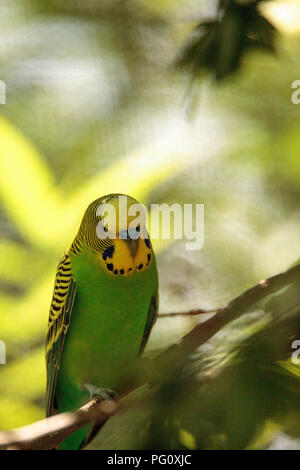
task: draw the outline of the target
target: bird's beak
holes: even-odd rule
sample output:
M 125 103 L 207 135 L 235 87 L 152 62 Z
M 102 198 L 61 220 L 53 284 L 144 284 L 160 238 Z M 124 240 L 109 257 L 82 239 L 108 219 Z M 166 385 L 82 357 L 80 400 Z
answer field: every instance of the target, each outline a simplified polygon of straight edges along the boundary
M 124 240 L 126 243 L 130 252 L 131 256 L 134 258 L 138 250 L 138 248 L 139 236 L 137 239 L 135 231 L 132 234 L 130 230 L 123 230 L 119 232 L 119 238 Z

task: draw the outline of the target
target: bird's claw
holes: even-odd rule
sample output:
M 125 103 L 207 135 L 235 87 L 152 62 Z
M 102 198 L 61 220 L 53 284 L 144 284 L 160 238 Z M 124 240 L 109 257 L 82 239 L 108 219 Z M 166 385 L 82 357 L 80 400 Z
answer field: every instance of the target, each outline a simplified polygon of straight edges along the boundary
M 90 399 L 92 399 L 95 397 L 99 397 L 103 400 L 111 400 L 117 398 L 117 393 L 114 391 L 108 388 L 100 388 L 91 384 L 87 383 L 82 387 L 85 389 L 90 393 Z

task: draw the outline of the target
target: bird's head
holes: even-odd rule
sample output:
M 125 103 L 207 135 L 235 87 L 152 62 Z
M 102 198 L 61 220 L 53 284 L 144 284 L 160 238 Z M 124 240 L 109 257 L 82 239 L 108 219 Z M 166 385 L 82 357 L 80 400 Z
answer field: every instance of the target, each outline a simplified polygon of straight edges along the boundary
M 143 271 L 149 267 L 153 257 L 152 249 L 146 226 L 147 221 L 145 208 L 133 198 L 129 196 L 121 194 L 111 194 L 98 199 L 91 203 L 88 207 L 84 215 L 77 237 L 77 241 L 83 245 L 96 252 L 108 272 L 115 275 L 127 276 L 135 271 Z

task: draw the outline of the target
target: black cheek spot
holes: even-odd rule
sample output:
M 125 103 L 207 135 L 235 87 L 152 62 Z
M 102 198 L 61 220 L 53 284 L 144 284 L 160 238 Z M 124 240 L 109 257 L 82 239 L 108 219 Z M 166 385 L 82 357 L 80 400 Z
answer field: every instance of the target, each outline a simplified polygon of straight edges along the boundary
M 103 254 L 102 255 L 103 260 L 106 260 L 108 258 L 112 258 L 115 248 L 114 245 L 112 245 L 110 246 L 104 250 Z
M 108 265 L 107 263 L 107 268 L 109 271 L 113 271 L 113 265 L 114 264 L 110 263 Z
M 143 268 L 143 264 L 141 263 L 138 267 L 139 271 L 140 270 Z
M 116 275 L 118 274 L 118 270 L 116 269 L 114 272 L 115 276 Z
M 147 257 L 149 263 L 151 259 L 151 254 L 148 254 Z
M 121 269 L 120 272 L 121 275 L 124 275 L 124 269 Z
M 128 270 L 128 272 L 132 271 L 132 270 L 131 266 Z
M 149 248 L 150 250 L 150 240 L 147 238 L 145 238 L 144 241 L 148 249 Z

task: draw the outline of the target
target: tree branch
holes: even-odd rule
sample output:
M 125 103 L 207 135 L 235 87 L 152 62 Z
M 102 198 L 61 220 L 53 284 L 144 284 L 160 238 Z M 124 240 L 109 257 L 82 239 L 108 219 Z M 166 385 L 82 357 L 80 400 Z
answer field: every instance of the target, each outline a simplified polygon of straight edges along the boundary
M 91 421 L 104 422 L 116 412 L 117 404 L 112 400 L 100 401 L 100 398 L 96 397 L 89 402 L 74 413 L 64 413 L 50 417 L 27 426 L 15 430 L 5 431 L 0 433 L 0 449 L 13 449 L 18 450 L 22 449 L 26 450 L 30 449 L 35 450 L 41 449 L 46 450 L 53 449 L 63 441 L 67 436 L 76 431 L 86 424 Z
M 214 316 L 199 324 L 188 333 L 177 343 L 160 353 L 154 360 L 150 360 L 155 371 L 158 362 L 162 367 L 159 380 L 166 377 L 166 371 L 179 366 L 189 354 L 213 336 L 224 326 L 249 310 L 255 303 L 294 282 L 300 280 L 300 264 L 288 270 L 261 282 L 230 302 L 225 308 L 217 310 Z M 115 413 L 118 407 L 115 401 L 111 400 L 101 401 L 96 397 L 74 413 L 63 413 L 15 430 L 0 432 L 0 448 L 19 449 L 53 449 L 69 435 L 90 421 L 105 422 Z M 140 376 L 127 393 L 148 381 L 145 376 Z M 183 313 L 179 315 L 197 315 L 201 313 L 211 313 L 211 311 L 204 311 L 200 309 L 189 312 Z M 179 314 L 167 314 L 167 316 L 173 316 Z

